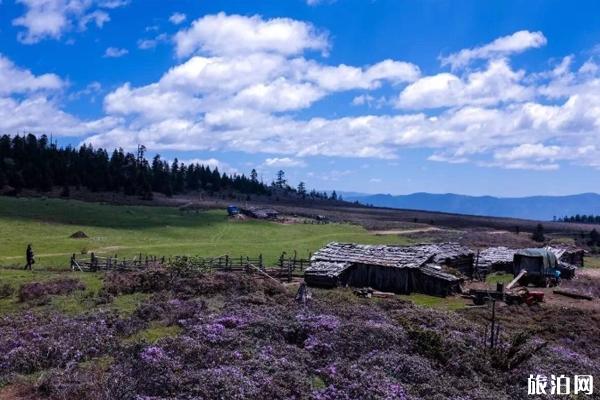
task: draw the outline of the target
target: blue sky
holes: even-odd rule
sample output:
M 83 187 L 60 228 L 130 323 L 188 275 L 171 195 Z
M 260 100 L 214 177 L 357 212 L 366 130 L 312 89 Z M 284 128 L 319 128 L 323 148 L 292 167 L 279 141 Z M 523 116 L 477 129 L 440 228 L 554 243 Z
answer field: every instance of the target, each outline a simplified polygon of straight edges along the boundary
M 231 172 L 246 173 L 255 167 L 265 180 L 271 180 L 278 169 L 284 169 L 292 183 L 306 181 L 309 187 L 375 193 L 450 192 L 479 195 L 520 196 L 538 194 L 567 194 L 595 191 L 600 183 L 600 26 L 597 22 L 599 2 L 525 1 L 275 0 L 271 1 L 229 0 L 1 0 L 0 9 L 0 132 L 10 134 L 27 132 L 52 134 L 60 144 L 91 143 L 96 146 L 134 148 L 139 143 L 169 159 L 202 161 Z

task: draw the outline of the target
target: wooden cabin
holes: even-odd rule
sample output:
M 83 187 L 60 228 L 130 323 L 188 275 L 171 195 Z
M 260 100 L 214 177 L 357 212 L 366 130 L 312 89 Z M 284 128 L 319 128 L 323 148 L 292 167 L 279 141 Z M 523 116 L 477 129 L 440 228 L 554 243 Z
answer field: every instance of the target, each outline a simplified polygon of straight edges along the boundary
M 405 294 L 416 292 L 440 296 L 446 296 L 453 293 L 459 293 L 463 278 L 446 272 L 444 266 L 436 263 L 442 261 L 459 259 L 461 246 L 452 244 L 442 245 L 394 246 L 334 243 L 329 244 L 318 251 L 311 257 L 311 264 L 305 273 L 305 280 L 308 285 L 326 287 L 348 286 L 355 287 L 370 287 L 377 290 Z M 463 257 L 468 257 L 473 253 L 463 247 Z

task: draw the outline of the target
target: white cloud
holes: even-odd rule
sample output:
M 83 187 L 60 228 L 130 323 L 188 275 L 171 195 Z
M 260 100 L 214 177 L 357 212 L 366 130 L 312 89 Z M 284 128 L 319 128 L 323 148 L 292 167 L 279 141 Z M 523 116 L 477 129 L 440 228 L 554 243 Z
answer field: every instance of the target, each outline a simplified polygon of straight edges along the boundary
M 199 105 L 199 101 L 188 97 L 183 93 L 175 91 L 160 91 L 158 84 L 154 84 L 139 88 L 132 89 L 129 84 L 125 84 L 107 95 L 104 102 L 106 111 L 111 114 L 119 114 L 123 115 L 134 114 L 141 114 L 144 118 L 154 120 L 175 117 L 179 117 L 194 114 Z
M 222 55 L 243 54 L 259 52 L 272 52 L 289 55 L 301 53 L 305 50 L 314 50 L 327 51 L 329 45 L 326 35 L 317 31 L 311 24 L 286 18 L 279 18 L 264 20 L 259 16 L 248 17 L 237 15 L 227 15 L 223 13 L 215 15 L 208 15 L 196 20 L 188 30 L 178 32 L 175 36 L 176 52 L 179 57 L 185 57 L 199 51 L 213 55 Z
M 526 101 L 534 96 L 534 89 L 524 86 L 521 82 L 526 74 L 522 71 L 513 71 L 505 59 L 491 61 L 485 70 L 472 72 L 461 78 L 450 73 L 440 73 L 436 75 L 424 77 L 406 87 L 400 94 L 397 103 L 398 108 L 420 109 L 446 107 L 466 105 L 493 105 L 504 102 Z
M 413 64 L 390 60 L 386 60 L 366 68 L 355 67 L 344 65 L 334 66 L 325 66 L 314 63 L 309 63 L 306 73 L 307 78 L 315 82 L 321 87 L 330 91 L 335 91 L 355 89 L 359 88 L 364 89 L 372 89 L 380 87 L 383 81 L 387 81 L 393 83 L 410 82 L 416 80 L 420 74 L 419 68 Z
M 174 12 L 169 18 L 169 21 L 174 24 L 177 25 L 178 25 L 184 22 L 187 18 L 186 14 L 178 12 Z
M 66 85 L 56 74 L 43 74 L 36 77 L 31 71 L 17 67 L 12 61 L 0 54 L 0 95 L 7 95 L 15 93 L 28 93 L 43 90 L 57 90 L 62 88 Z
M 281 112 L 279 111 L 283 111 L 300 109 L 309 107 L 312 103 L 324 96 L 324 92 L 313 85 L 306 83 L 295 83 L 289 82 L 285 79 L 280 78 L 269 84 L 260 83 L 246 88 L 240 91 L 233 99 L 233 104 L 237 106 L 253 108 L 260 110 Z
M 169 37 L 166 33 L 162 33 L 151 39 L 142 39 L 138 40 L 138 48 L 143 50 L 147 50 L 155 48 L 159 43 L 163 43 L 168 41 Z
M 132 1 L 128 0 L 103 0 L 105 1 L 100 1 L 99 6 L 103 8 L 112 9 L 123 7 L 128 5 Z
M 12 61 L 0 54 L 0 131 L 10 133 L 28 132 L 37 133 L 51 133 L 61 136 L 81 136 L 92 132 L 101 133 L 117 125 L 120 121 L 113 117 L 106 117 L 95 121 L 85 122 L 61 110 L 59 105 L 52 96 L 60 93 L 68 86 L 60 77 L 54 74 L 47 74 L 35 75 L 30 71 L 15 65 Z
M 525 143 L 513 148 L 496 152 L 495 158 L 499 160 L 505 160 L 512 161 L 525 159 L 526 160 L 553 160 L 560 154 L 561 148 L 558 146 L 546 146 L 542 144 L 533 144 Z
M 224 172 L 228 174 L 238 174 L 239 172 L 238 170 L 227 163 L 219 160 L 215 158 L 202 159 L 198 158 L 189 159 L 179 160 L 180 163 L 184 163 L 186 165 L 197 164 L 205 166 L 209 166 L 212 170 L 216 168 L 222 173 Z
M 0 128 L 41 130 L 51 126 L 56 134 L 88 136 L 85 140 L 98 146 L 134 148 L 139 142 L 154 150 L 239 151 L 264 154 L 271 166 L 298 163 L 311 156 L 394 159 L 405 149 L 429 149 L 432 161 L 516 169 L 552 170 L 569 163 L 600 167 L 600 77 L 593 58 L 579 66 L 576 56 L 566 56 L 547 71 L 532 73 L 511 68 L 508 55 L 519 47 L 496 41 L 485 50 L 473 49 L 467 58 L 489 58 L 488 62 L 475 64 L 461 73 L 440 73 L 421 77 L 419 67 L 406 62 L 386 60 L 368 66 L 330 65 L 318 56 L 310 57 L 310 51 L 319 47 L 305 44 L 315 35 L 300 35 L 289 48 L 282 50 L 283 43 L 270 41 L 273 23 L 285 30 L 302 22 L 290 20 L 267 20 L 220 14 L 201 18 L 224 21 L 223 37 L 204 40 L 193 27 L 182 31 L 186 35 L 193 31 L 197 40 L 192 47 L 208 54 L 194 55 L 169 69 L 159 80 L 140 87 L 125 83 L 104 97 L 105 119 L 86 122 L 60 110 L 59 103 L 46 92 L 60 91 L 66 85 L 54 74 L 35 75 L 0 58 L 0 97 Z M 350 116 L 319 116 L 316 106 L 304 117 L 296 111 L 307 109 L 333 93 L 350 91 L 355 104 L 382 106 L 377 113 L 362 115 L 355 108 Z M 398 92 L 394 105 L 402 110 L 393 110 L 378 89 Z M 231 28 L 240 22 L 251 27 L 249 36 L 231 34 Z M 347 171 L 330 172 L 320 179 L 336 179 Z M 217 49 L 224 37 L 235 38 L 236 42 Z M 239 54 L 231 51 L 235 46 L 246 49 Z
M 127 5 L 128 1 L 116 0 L 108 1 L 86 0 L 15 0 L 26 8 L 25 14 L 12 20 L 14 26 L 23 27 L 25 30 L 18 33 L 18 39 L 25 44 L 32 44 L 48 38 L 53 39 L 60 39 L 64 33 L 76 27 L 81 30 L 85 30 L 88 24 L 92 22 L 100 28 L 111 19 L 106 10 Z
M 304 161 L 288 157 L 284 157 L 280 158 L 274 157 L 276 158 L 267 158 L 263 165 L 267 167 L 281 168 L 286 167 L 303 167 L 307 165 Z
M 105 50 L 104 57 L 109 58 L 118 58 L 128 54 L 128 50 L 127 49 L 112 47 L 110 47 Z
M 500 37 L 485 45 L 469 49 L 464 49 L 460 51 L 441 58 L 442 65 L 450 65 L 453 69 L 463 67 L 469 64 L 472 60 L 479 59 L 485 59 L 503 57 L 513 54 L 522 52 L 529 49 L 543 47 L 548 41 L 541 31 L 531 32 L 526 30 L 522 30 L 507 36 Z
M 61 110 L 54 102 L 43 96 L 37 95 L 20 101 L 12 98 L 4 98 L 0 97 L 0 131 L 14 133 L 24 132 L 31 133 L 51 133 L 57 136 L 80 136 L 84 134 L 97 133 L 105 132 L 119 124 L 121 122 L 112 117 L 106 117 L 95 121 L 85 122 Z
M 89 101 L 95 102 L 96 96 L 102 90 L 102 86 L 99 82 L 95 81 L 89 84 L 84 88 L 78 91 L 71 93 L 68 97 L 69 100 L 77 100 L 83 97 L 89 97 Z
M 86 30 L 88 24 L 93 22 L 99 28 L 103 28 L 104 24 L 110 21 L 110 17 L 108 13 L 103 11 L 97 10 L 92 12 L 81 17 L 78 24 L 80 30 Z

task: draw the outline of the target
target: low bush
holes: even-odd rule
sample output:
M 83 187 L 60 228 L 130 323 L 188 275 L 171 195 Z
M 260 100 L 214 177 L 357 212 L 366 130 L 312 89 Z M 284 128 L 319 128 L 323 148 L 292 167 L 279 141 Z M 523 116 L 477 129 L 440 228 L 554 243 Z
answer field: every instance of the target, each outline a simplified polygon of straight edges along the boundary
M 1 284 L 0 287 L 0 299 L 5 299 L 10 297 L 14 295 L 15 289 L 9 284 Z
M 66 295 L 78 290 L 85 290 L 85 285 L 77 279 L 67 278 L 61 278 L 43 282 L 34 282 L 22 284 L 19 289 L 18 296 L 20 302 L 30 301 L 45 298 L 50 295 Z

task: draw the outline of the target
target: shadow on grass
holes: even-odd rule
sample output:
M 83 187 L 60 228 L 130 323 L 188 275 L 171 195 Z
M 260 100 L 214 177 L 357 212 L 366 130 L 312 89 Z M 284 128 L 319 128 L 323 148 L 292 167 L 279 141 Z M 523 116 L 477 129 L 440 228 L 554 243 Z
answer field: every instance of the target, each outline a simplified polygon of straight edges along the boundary
M 114 228 L 141 229 L 165 226 L 184 227 L 190 227 L 205 226 L 224 222 L 227 218 L 225 212 L 214 211 L 184 212 L 175 207 L 123 206 L 84 202 L 75 200 L 70 200 L 35 198 L 16 198 L 0 196 L 0 219 L 8 219 L 72 225 L 80 225 L 107 228 Z

